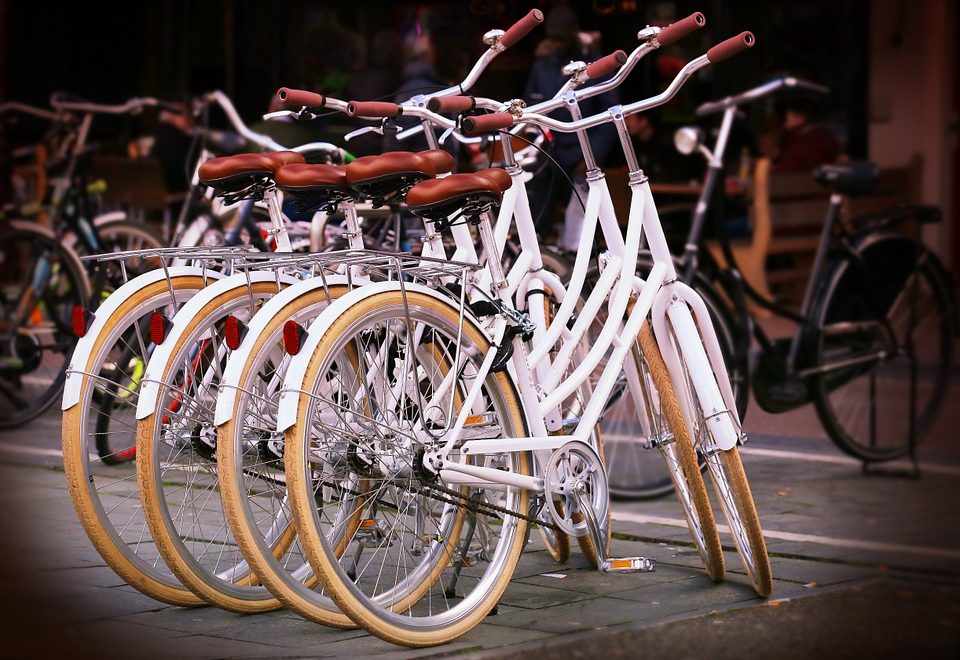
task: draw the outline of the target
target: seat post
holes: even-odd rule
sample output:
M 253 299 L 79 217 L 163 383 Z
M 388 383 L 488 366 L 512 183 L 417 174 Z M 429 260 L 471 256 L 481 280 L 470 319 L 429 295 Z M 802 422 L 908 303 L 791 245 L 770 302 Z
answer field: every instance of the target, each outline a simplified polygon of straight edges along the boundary
M 277 247 L 277 252 L 291 252 L 292 248 L 287 230 L 286 223 L 283 216 L 278 194 L 276 188 L 271 187 L 263 193 L 263 199 L 267 206 Z
M 508 283 L 505 278 L 492 227 L 492 212 L 488 209 L 479 216 L 470 220 L 478 225 L 481 242 L 494 289 L 494 295 L 499 290 L 507 287 Z
M 344 220 L 347 231 L 346 234 L 350 249 L 360 250 L 364 249 L 363 236 L 359 226 L 355 203 L 351 201 L 345 201 L 340 203 L 340 208 L 344 214 Z

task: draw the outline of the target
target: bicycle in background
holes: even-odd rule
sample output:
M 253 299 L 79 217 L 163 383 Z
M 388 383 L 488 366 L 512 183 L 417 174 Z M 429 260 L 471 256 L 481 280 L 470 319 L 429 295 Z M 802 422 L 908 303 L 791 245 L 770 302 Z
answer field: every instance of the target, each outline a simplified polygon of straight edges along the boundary
M 953 355 L 953 341 L 960 330 L 952 281 L 936 254 L 920 241 L 897 231 L 907 221 L 940 222 L 940 211 L 935 207 L 907 204 L 852 218 L 843 216 L 845 198 L 868 194 L 877 187 L 879 168 L 868 162 L 851 162 L 820 166 L 812 176 L 831 193 L 800 310 L 790 309 L 760 294 L 741 274 L 723 225 L 715 229 L 727 266 L 719 265 L 701 239 L 708 215 L 716 210 L 726 145 L 734 121 L 741 107 L 781 91 L 797 89 L 825 95 L 830 90 L 818 84 L 786 75 L 745 92 L 703 105 L 696 111 L 701 118 L 721 114 L 720 128 L 712 148 L 705 145 L 703 131 L 688 126 L 677 130 L 675 142 L 682 154 L 701 152 L 709 166 L 680 263 L 684 281 L 713 282 L 724 294 L 713 296 L 722 311 L 713 320 L 728 326 L 724 334 L 735 337 L 737 372 L 749 376 L 757 403 L 768 413 L 787 412 L 811 401 L 827 434 L 840 450 L 866 463 L 892 460 L 913 453 L 944 404 Z M 746 300 L 797 324 L 792 337 L 772 341 L 747 311 Z M 751 374 L 748 362 L 751 336 L 759 346 Z

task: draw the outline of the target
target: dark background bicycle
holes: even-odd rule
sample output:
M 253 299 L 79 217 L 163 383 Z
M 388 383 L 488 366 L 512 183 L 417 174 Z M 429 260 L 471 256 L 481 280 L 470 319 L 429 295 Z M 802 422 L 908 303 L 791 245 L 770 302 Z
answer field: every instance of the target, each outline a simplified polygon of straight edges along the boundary
M 924 435 L 944 401 L 958 328 L 953 280 L 936 255 L 923 242 L 902 231 L 908 222 L 927 223 L 940 221 L 940 211 L 934 207 L 906 203 L 858 217 L 844 215 L 845 200 L 877 191 L 879 168 L 864 161 L 819 166 L 812 176 L 830 192 L 829 201 L 799 310 L 787 307 L 764 295 L 740 275 L 721 210 L 723 149 L 739 107 L 782 90 L 803 88 L 823 94 L 823 87 L 791 77 L 781 77 L 744 93 L 699 107 L 698 116 L 724 115 L 713 150 L 704 147 L 699 133 L 687 130 L 679 139 L 688 154 L 700 149 L 708 159 L 709 168 L 683 255 L 684 276 L 692 282 L 702 278 L 713 283 L 730 303 L 720 320 L 736 318 L 730 333 L 737 337 L 734 358 L 741 373 L 747 374 L 751 336 L 758 346 L 750 373 L 754 397 L 764 410 L 779 414 L 813 401 L 824 430 L 841 450 L 866 462 L 891 460 L 911 452 Z M 752 316 L 747 302 L 797 323 L 793 336 L 772 340 Z M 726 266 L 721 265 L 704 245 L 704 228 L 711 214 Z

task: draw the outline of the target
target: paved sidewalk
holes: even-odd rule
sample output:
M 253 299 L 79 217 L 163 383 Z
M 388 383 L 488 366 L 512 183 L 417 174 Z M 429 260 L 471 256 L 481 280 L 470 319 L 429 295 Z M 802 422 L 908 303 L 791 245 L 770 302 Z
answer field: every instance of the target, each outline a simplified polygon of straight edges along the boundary
M 105 566 L 84 535 L 71 507 L 61 469 L 5 456 L 0 468 L 0 508 L 4 533 L 2 580 L 6 587 L 2 654 L 41 656 L 68 651 L 112 657 L 212 657 L 263 658 L 339 656 L 419 657 L 468 653 L 595 657 L 601 650 L 612 657 L 630 657 L 649 645 L 646 657 L 686 657 L 705 651 L 721 656 L 739 649 L 741 627 L 754 631 L 755 648 L 782 648 L 777 630 L 792 629 L 797 650 L 826 633 L 848 643 L 853 624 L 884 629 L 891 617 L 862 617 L 847 625 L 841 616 L 859 601 L 896 604 L 894 620 L 913 630 L 924 621 L 934 627 L 919 638 L 934 652 L 958 640 L 958 545 L 942 546 L 942 552 L 903 553 L 896 563 L 897 546 L 835 547 L 808 540 L 769 540 L 776 580 L 774 601 L 755 599 L 734 553 L 728 553 L 729 579 L 716 586 L 696 567 L 699 561 L 681 529 L 673 524 L 681 512 L 671 500 L 617 506 L 615 553 L 652 556 L 658 563 L 654 574 L 602 575 L 590 569 L 576 552 L 567 565 L 558 567 L 533 540 L 495 615 L 464 638 L 441 648 L 414 650 L 397 648 L 359 631 L 336 631 L 309 623 L 286 611 L 245 617 L 209 608 L 187 609 L 165 606 L 137 593 Z M 745 457 L 766 527 L 772 530 L 804 528 L 797 516 L 821 516 L 821 534 L 857 535 L 840 492 L 893 494 L 893 501 L 920 487 L 925 495 L 958 485 L 955 476 L 929 475 L 920 481 L 897 479 L 882 482 L 863 478 L 847 466 L 830 464 L 807 477 L 815 487 L 791 486 L 787 496 L 781 492 L 783 462 L 746 453 Z M 932 595 L 946 604 L 932 620 L 927 607 L 899 607 L 907 581 L 918 585 L 921 605 Z M 928 532 L 932 544 L 956 532 L 956 512 Z M 827 628 L 806 612 L 834 612 Z M 914 517 L 923 521 L 925 512 L 914 510 Z M 832 609 L 820 610 L 820 602 L 830 602 Z M 846 523 L 831 514 L 847 515 Z
M 825 438 L 810 405 L 784 415 L 767 415 L 752 403 L 746 422 L 752 438 L 742 454 L 761 517 L 776 580 L 772 600 L 756 599 L 733 552 L 727 552 L 727 581 L 714 585 L 703 573 L 674 498 L 614 504 L 615 555 L 646 555 L 658 561 L 656 573 L 604 576 L 589 568 L 576 550 L 567 565 L 556 565 L 543 551 L 535 534 L 497 611 L 473 632 L 444 647 L 416 650 L 395 647 L 359 631 L 337 631 L 309 623 L 286 610 L 246 617 L 210 608 L 186 609 L 167 606 L 141 595 L 105 566 L 80 527 L 68 496 L 59 453 L 61 416 L 56 408 L 24 428 L 0 433 L 0 595 L 0 657 L 97 656 L 103 658 L 290 658 L 334 656 L 429 657 L 469 654 L 484 657 L 643 658 L 846 657 L 960 657 L 960 405 L 956 377 L 944 409 L 920 451 L 921 478 L 864 476 L 858 463 L 844 456 Z

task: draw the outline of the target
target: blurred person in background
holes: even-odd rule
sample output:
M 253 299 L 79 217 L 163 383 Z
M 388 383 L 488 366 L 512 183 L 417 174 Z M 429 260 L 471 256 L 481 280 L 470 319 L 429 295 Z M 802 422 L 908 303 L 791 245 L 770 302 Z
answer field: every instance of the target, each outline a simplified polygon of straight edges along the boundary
M 392 100 L 398 104 L 408 100 L 413 96 L 438 91 L 460 82 L 466 74 L 469 65 L 467 52 L 461 46 L 468 37 L 464 32 L 466 25 L 464 8 L 455 6 L 420 9 L 405 34 L 406 63 L 403 68 L 403 79 Z M 399 142 L 391 135 L 384 135 L 384 150 L 418 151 L 428 148 L 425 138 L 419 135 Z M 440 146 L 457 156 L 459 143 L 452 139 Z M 396 123 L 405 129 L 418 123 L 415 118 L 401 118 Z
M 581 32 L 576 12 L 569 5 L 558 5 L 548 10 L 544 24 L 546 38 L 538 44 L 523 98 L 530 105 L 552 98 L 568 79 L 561 71 L 571 61 L 593 62 L 601 57 L 597 35 Z M 551 164 L 541 170 L 528 186 L 531 205 L 539 236 L 548 240 L 557 229 L 557 219 L 562 217 L 564 205 L 580 203 L 571 197 L 571 189 L 563 174 Z M 562 171 L 575 179 L 584 177 L 585 165 L 576 133 L 554 133 L 549 152 Z M 616 130 L 610 123 L 587 131 L 598 166 L 604 165 L 617 139 Z M 619 95 L 615 89 L 582 101 L 579 106 L 583 117 L 590 116 L 619 103 Z M 570 115 L 564 108 L 553 112 L 551 116 L 563 121 L 570 121 Z
M 840 153 L 840 145 L 832 133 L 819 122 L 820 108 L 816 100 L 801 95 L 788 100 L 785 107 L 783 130 L 779 140 L 778 152 L 774 160 L 774 171 L 781 173 L 808 173 L 821 164 L 832 163 L 836 161 Z

